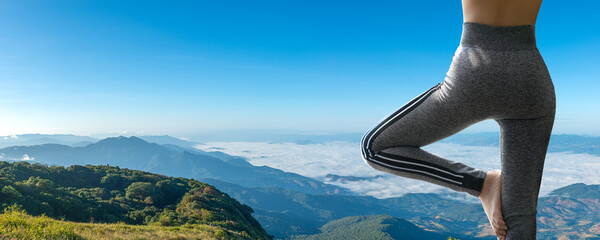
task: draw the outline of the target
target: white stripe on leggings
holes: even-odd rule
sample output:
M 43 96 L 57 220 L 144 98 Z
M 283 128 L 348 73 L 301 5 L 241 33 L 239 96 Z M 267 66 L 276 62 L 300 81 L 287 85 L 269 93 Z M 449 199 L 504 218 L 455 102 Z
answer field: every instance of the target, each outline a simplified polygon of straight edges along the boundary
M 462 185 L 462 182 L 460 182 L 449 179 L 432 174 L 431 173 L 419 170 L 407 168 L 405 168 L 394 166 L 384 163 L 378 161 L 373 159 L 370 159 L 370 160 L 378 163 L 389 167 L 392 168 L 400 169 L 404 170 L 413 171 L 424 173 L 435 177 L 461 185 Z
M 394 159 L 380 155 L 376 155 L 376 156 L 387 160 L 404 163 L 416 165 L 425 167 L 437 170 L 443 172 L 447 173 L 447 174 L 462 178 L 464 178 L 464 176 L 455 174 L 452 173 L 435 167 L 422 164 L 413 162 L 398 160 L 399 159 Z

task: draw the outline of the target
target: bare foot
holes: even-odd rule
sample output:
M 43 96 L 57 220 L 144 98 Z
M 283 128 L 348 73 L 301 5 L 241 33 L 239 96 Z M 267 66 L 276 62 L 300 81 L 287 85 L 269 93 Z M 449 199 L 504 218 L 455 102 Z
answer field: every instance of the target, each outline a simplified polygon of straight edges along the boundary
M 505 240 L 507 227 L 503 219 L 501 208 L 501 193 L 502 179 L 501 170 L 494 170 L 488 171 L 485 180 L 479 197 L 482 203 L 482 205 L 487 216 L 496 235 L 499 240 Z

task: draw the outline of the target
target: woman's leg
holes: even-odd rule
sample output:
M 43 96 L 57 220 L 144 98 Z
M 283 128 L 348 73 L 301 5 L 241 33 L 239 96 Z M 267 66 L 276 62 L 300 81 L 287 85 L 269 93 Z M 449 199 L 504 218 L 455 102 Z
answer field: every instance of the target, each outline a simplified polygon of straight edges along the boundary
M 397 175 L 426 181 L 480 197 L 488 216 L 497 236 L 501 236 L 498 231 L 505 228 L 502 222 L 507 224 L 506 239 L 535 239 L 536 227 L 535 216 L 544 160 L 555 115 L 555 100 L 554 87 L 546 66 L 536 46 L 534 25 L 512 26 L 495 26 L 465 22 L 461 41 L 444 82 L 435 86 L 408 103 L 367 132 L 362 139 L 362 148 L 364 161 L 375 169 Z M 491 174 L 423 151 L 421 147 L 452 135 L 473 124 L 486 119 L 494 119 L 499 123 L 501 130 L 502 175 L 500 179 L 496 173 Z M 491 182 L 491 191 L 481 192 L 485 182 Z M 486 181 L 488 175 L 496 181 Z
M 554 120 L 554 115 L 549 116 L 535 119 L 507 119 L 495 120 L 499 123 L 501 130 L 501 139 L 500 143 L 502 170 L 502 188 L 501 201 L 503 218 L 508 228 L 506 240 L 525 239 L 536 239 L 536 220 L 538 196 L 541 182 L 546 153 Z
M 479 197 L 487 172 L 466 165 L 462 163 L 449 160 L 424 151 L 421 147 L 452 135 L 475 123 L 485 119 L 467 109 L 477 109 L 469 106 L 477 103 L 470 103 L 468 98 L 463 94 L 461 89 L 451 87 L 451 81 L 444 81 L 427 90 L 376 125 L 364 135 L 361 144 L 364 159 L 367 164 L 375 169 L 399 176 L 422 180 L 462 192 L 466 192 L 473 196 Z

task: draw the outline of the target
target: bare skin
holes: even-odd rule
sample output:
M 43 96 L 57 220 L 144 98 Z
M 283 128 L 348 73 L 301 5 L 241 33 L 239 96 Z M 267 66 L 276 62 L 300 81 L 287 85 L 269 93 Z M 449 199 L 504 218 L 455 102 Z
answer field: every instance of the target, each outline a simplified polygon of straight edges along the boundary
M 535 24 L 542 0 L 461 0 L 463 9 L 463 22 L 473 22 L 497 26 L 535 25 Z M 487 173 L 482 190 L 479 197 L 485 212 L 498 239 L 503 240 L 505 239 L 507 228 L 502 215 L 501 206 L 501 198 L 502 176 L 500 170 L 492 170 Z
M 504 240 L 506 235 L 507 227 L 503 219 L 501 208 L 501 196 L 502 178 L 501 171 L 496 169 L 497 170 L 488 171 L 479 197 L 482 203 L 485 212 L 496 235 L 499 240 Z
M 463 22 L 474 22 L 498 26 L 534 25 L 542 2 L 542 0 L 462 0 L 463 14 Z

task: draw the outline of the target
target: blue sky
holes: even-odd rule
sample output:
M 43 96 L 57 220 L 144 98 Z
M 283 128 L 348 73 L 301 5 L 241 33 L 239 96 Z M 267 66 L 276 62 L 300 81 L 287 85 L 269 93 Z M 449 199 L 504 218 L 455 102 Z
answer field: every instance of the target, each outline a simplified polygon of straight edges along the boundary
M 379 120 L 423 91 L 444 79 L 462 32 L 462 9 L 459 1 L 170 1 L 44 1 L 8 0 L 0 4 L 0 135 L 28 133 L 62 133 L 91 134 L 126 131 L 143 134 L 168 134 L 180 136 L 210 130 L 241 129 L 289 129 L 314 132 L 364 132 Z M 557 112 L 554 133 L 567 133 L 600 135 L 600 93 L 599 69 L 600 43 L 599 19 L 595 18 L 600 2 L 589 0 L 569 5 L 563 2 L 545 0 L 536 23 L 537 42 L 554 82 L 557 95 Z M 464 131 L 498 131 L 496 124 L 488 120 Z

